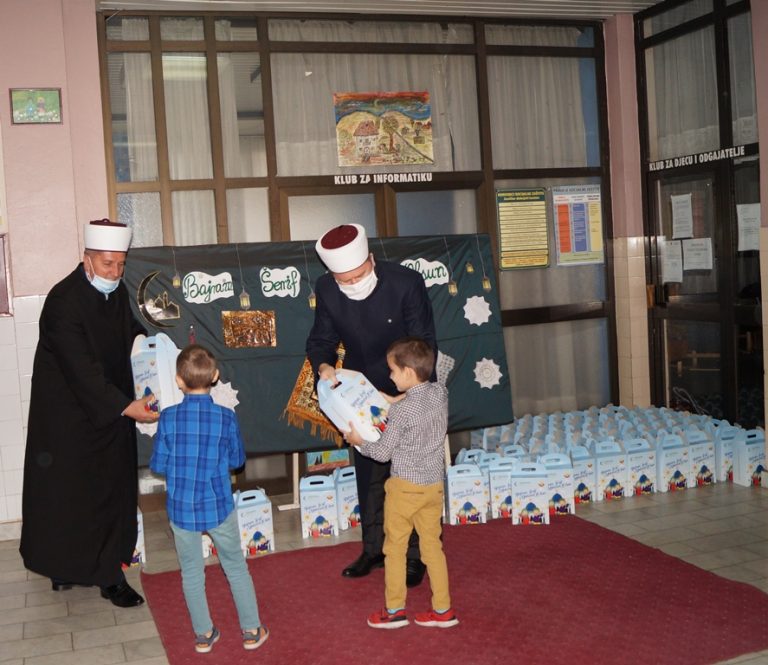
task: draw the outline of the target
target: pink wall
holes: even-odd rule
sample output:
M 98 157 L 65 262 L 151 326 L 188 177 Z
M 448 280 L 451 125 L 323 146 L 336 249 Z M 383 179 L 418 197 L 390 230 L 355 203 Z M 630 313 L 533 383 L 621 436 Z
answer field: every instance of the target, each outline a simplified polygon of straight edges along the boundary
M 13 296 L 46 294 L 52 285 L 73 269 L 80 257 L 80 225 L 90 219 L 104 217 L 108 208 L 96 32 L 95 0 L 2 0 L 0 7 L 0 122 L 2 126 L 2 158 L 4 162 Z M 56 87 L 62 90 L 63 123 L 50 125 L 12 125 L 7 89 L 16 87 Z
M 763 146 L 768 145 L 768 41 L 765 36 L 768 32 L 768 3 L 764 0 L 757 1 L 753 0 L 750 4 L 751 12 L 753 50 L 758 118 L 758 136 Z M 761 154 L 760 183 L 762 227 L 768 227 L 768 162 L 765 154 Z
M 613 234 L 615 238 L 643 236 L 641 172 L 634 43 L 634 30 L 633 17 L 628 14 L 619 14 L 607 20 L 604 25 L 606 59 L 606 84 L 607 88 L 612 197 Z

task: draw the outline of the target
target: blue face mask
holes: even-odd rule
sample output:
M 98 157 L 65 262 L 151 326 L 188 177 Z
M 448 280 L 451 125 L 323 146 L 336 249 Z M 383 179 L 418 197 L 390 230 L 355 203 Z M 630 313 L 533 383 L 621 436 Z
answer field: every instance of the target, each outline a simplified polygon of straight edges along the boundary
M 120 279 L 114 280 L 110 280 L 102 277 L 96 274 L 91 261 L 91 268 L 92 276 L 90 279 L 90 284 L 106 297 L 116 289 L 120 283 Z

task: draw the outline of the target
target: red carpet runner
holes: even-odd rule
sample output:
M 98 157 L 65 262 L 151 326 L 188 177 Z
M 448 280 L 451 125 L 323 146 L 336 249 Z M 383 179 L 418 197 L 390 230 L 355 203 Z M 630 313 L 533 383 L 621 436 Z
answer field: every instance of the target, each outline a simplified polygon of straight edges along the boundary
M 170 663 L 259 663 L 265 665 L 395 665 L 400 663 L 477 665 L 607 663 L 697 664 L 714 662 L 768 648 L 768 596 L 751 586 L 727 580 L 576 517 L 564 517 L 551 526 L 514 526 L 498 519 L 485 525 L 445 527 L 444 536 L 454 606 L 461 622 L 457 627 L 443 630 L 412 625 L 394 631 L 373 630 L 364 623 L 368 614 L 383 606 L 383 568 L 359 580 L 343 579 L 339 571 L 359 554 L 360 544 L 352 543 L 280 553 L 250 560 L 263 622 L 272 630 L 269 640 L 255 653 L 242 650 L 236 616 L 226 582 L 218 566 L 207 567 L 208 596 L 214 621 L 223 635 L 210 654 L 196 655 L 191 626 L 183 599 L 179 572 L 142 575 L 142 583 Z M 408 595 L 409 614 L 429 609 L 428 580 Z

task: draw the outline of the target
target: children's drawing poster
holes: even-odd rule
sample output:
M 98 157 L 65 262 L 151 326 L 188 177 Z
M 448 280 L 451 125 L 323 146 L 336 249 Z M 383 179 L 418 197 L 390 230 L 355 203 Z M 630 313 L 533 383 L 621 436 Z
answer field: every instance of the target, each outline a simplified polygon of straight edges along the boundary
M 561 186 L 552 189 L 556 241 L 557 265 L 595 264 L 604 262 L 604 251 L 600 185 L 581 185 Z
M 434 164 L 431 109 L 428 91 L 416 92 L 353 92 L 333 93 L 335 115 L 338 159 L 339 166 L 346 167 Z
M 331 471 L 336 468 L 346 467 L 350 465 L 349 448 L 335 449 L 311 452 L 306 453 L 307 473 L 326 472 Z

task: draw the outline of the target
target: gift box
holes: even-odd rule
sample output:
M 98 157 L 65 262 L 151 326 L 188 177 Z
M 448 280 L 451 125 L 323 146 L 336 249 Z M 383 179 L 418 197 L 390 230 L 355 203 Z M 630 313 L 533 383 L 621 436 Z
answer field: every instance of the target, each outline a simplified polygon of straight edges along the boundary
M 548 505 L 548 474 L 544 465 L 526 462 L 516 462 L 513 466 L 511 473 L 512 499 L 512 512 L 511 516 L 513 525 L 544 524 L 550 524 Z
M 236 492 L 234 496 L 240 535 L 241 548 L 246 556 L 261 555 L 275 550 L 274 528 L 271 502 L 262 489 L 253 489 Z
M 576 445 L 569 449 L 573 470 L 574 500 L 574 506 L 583 503 L 589 503 L 593 501 L 596 479 L 596 471 L 595 460 L 593 455 L 586 446 Z
M 360 505 L 359 507 L 356 477 L 356 471 L 354 467 L 350 466 L 335 469 L 333 473 L 333 477 L 336 490 L 336 498 L 338 510 L 338 522 L 340 530 L 345 530 L 359 526 L 361 522 Z
M 660 432 L 657 447 L 657 492 L 663 492 L 684 490 L 687 486 L 687 480 L 691 473 L 691 469 L 689 453 L 689 448 L 679 435 Z
M 137 508 L 137 539 L 133 554 L 131 558 L 130 567 L 135 567 L 146 563 L 147 559 L 146 554 L 144 530 L 143 519 L 143 515 L 141 510 Z
M 176 359 L 180 351 L 169 337 L 163 333 L 159 333 L 150 337 L 139 335 L 134 339 L 131 354 L 131 363 L 134 382 L 135 398 L 140 399 L 150 394 L 154 395 L 156 401 L 152 410 L 159 410 L 181 402 L 183 398 L 183 394 L 176 383 Z
M 611 500 L 618 500 L 623 498 L 627 487 L 627 477 L 626 456 L 624 451 L 619 443 L 611 439 L 594 442 L 594 447 L 596 474 L 596 492 L 594 497 L 596 501 Z
M 733 445 L 735 440 L 745 436 L 745 430 L 737 427 L 725 425 L 713 430 L 715 438 L 714 442 L 715 458 L 715 474 L 716 482 L 733 482 Z
M 516 460 L 512 458 L 502 458 L 490 464 L 488 469 L 489 479 L 490 503 L 490 514 L 491 518 L 510 518 L 512 510 L 512 495 L 511 472 Z
M 627 477 L 627 497 L 651 494 L 656 491 L 657 473 L 656 451 L 645 438 L 639 437 L 624 441 L 623 445 L 626 455 Z
M 448 468 L 446 475 L 446 514 L 450 524 L 480 524 L 486 521 L 487 510 L 484 479 L 482 473 L 477 465 L 472 463 L 458 464 Z
M 458 465 L 470 463 L 476 464 L 478 460 L 484 452 L 484 449 L 474 448 L 467 449 L 463 448 L 458 451 L 455 460 L 455 465 Z
M 302 533 L 302 538 L 323 538 L 338 535 L 338 511 L 336 499 L 336 491 L 332 477 L 323 475 L 306 476 L 300 480 L 299 489 Z
M 715 468 L 716 463 L 714 441 L 708 433 L 692 426 L 683 430 L 683 435 L 689 446 L 689 455 L 691 467 L 691 473 L 686 484 L 690 488 L 708 485 L 714 483 L 716 479 Z
M 548 510 L 550 516 L 574 514 L 575 508 L 573 477 L 573 468 L 571 459 L 568 455 L 559 453 L 551 453 L 539 456 L 537 463 L 545 466 L 547 474 Z
M 743 436 L 735 440 L 733 446 L 733 483 L 744 486 L 760 486 L 762 476 L 766 466 L 765 443 L 765 436 L 763 430 L 747 430 Z
M 365 441 L 377 441 L 386 427 L 389 404 L 379 392 L 361 372 L 339 368 L 336 372 L 337 384 L 333 385 L 328 380 L 320 380 L 317 385 L 318 402 L 321 409 L 339 430 L 348 432 L 350 421 Z

